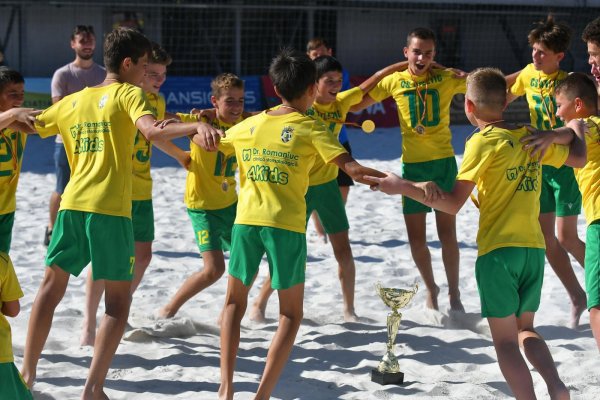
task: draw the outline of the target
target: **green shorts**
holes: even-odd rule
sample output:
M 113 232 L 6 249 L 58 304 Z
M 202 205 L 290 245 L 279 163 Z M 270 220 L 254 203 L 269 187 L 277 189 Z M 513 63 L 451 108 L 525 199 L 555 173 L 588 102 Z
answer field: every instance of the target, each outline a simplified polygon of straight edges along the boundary
M 518 317 L 524 312 L 535 312 L 539 308 L 543 279 L 545 250 L 537 248 L 517 247 L 502 247 L 494 250 L 477 258 L 476 263 L 476 278 L 481 304 L 481 314 L 483 318 L 491 317 L 502 318 L 514 314 Z
M 402 177 L 413 182 L 420 182 L 433 181 L 443 190 L 448 192 L 453 189 L 458 171 L 455 156 L 431 161 L 413 163 L 402 163 Z M 427 213 L 431 211 L 431 208 L 421 203 L 407 197 L 403 195 L 402 199 L 403 205 L 403 214 L 408 214 Z
M 33 400 L 33 396 L 13 362 L 7 362 L 5 363 L 0 363 L 0 399 L 23 400 Z
M 12 235 L 12 231 L 14 223 L 14 212 L 9 213 L 0 215 L 0 252 L 9 253 L 11 244 Z
M 542 166 L 542 188 L 540 196 L 540 213 L 556 213 L 557 217 L 580 215 L 582 203 L 582 198 L 574 175 L 573 168 L 567 166 L 563 166 L 557 169 L 551 166 Z
M 245 286 L 251 285 L 260 265 L 262 258 L 266 251 L 273 289 L 286 289 L 305 281 L 305 275 L 307 251 L 305 234 L 278 228 L 235 224 L 232 231 L 232 247 L 228 271 L 230 275 L 241 280 Z
M 70 210 L 61 210 L 58 214 L 49 246 L 45 262 L 47 266 L 55 265 L 77 277 L 88 263 L 92 262 L 92 275 L 94 280 L 103 279 L 118 281 L 131 280 L 133 276 L 134 260 L 134 246 L 132 224 L 130 218 L 95 213 Z
M 332 234 L 349 230 L 349 225 L 345 208 L 337 180 L 335 179 L 326 183 L 309 187 L 305 196 L 307 211 L 306 218 L 307 224 L 313 210 L 316 211 L 327 234 Z
M 585 281 L 587 297 L 587 305 L 588 309 L 600 306 L 600 220 L 596 220 L 587 226 L 586 237 L 585 264 Z
M 154 228 L 154 217 L 152 200 L 143 200 L 139 201 L 132 201 L 132 214 L 133 236 L 135 242 L 151 242 L 155 239 Z
M 231 232 L 236 216 L 237 202 L 232 205 L 222 209 L 215 210 L 187 209 L 193 227 L 196 240 L 200 252 L 204 252 L 214 250 L 230 250 L 231 246 Z

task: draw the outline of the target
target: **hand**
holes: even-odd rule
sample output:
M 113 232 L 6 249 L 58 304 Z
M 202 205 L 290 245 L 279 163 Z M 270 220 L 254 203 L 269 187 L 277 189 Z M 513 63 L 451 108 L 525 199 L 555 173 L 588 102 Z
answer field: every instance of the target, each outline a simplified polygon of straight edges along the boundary
M 520 143 L 524 143 L 523 150 L 527 151 L 533 159 L 540 160 L 543 158 L 548 149 L 554 142 L 555 131 L 541 131 L 534 128 L 530 126 L 525 127 L 531 134 L 520 139 Z
M 11 111 L 13 117 L 15 121 L 26 125 L 29 129 L 34 130 L 34 124 L 36 119 L 35 117 L 43 111 L 31 108 L 13 108 Z
M 580 119 L 573 119 L 569 121 L 566 125 L 568 127 L 572 129 L 576 132 L 580 132 L 582 135 L 588 132 L 589 130 L 588 126 L 587 125 L 583 119 L 579 118 Z
M 445 199 L 444 191 L 434 182 L 430 181 L 426 182 L 420 182 L 413 184 L 424 192 L 424 196 L 423 203 L 427 204 L 428 203 L 435 201 L 439 199 Z
M 172 123 L 181 123 L 181 121 L 179 119 L 175 118 L 169 118 L 171 119 L 160 120 L 156 120 L 153 125 L 160 128 L 161 129 L 163 129 L 168 125 Z
M 219 142 L 221 138 L 225 137 L 225 134 L 222 130 L 214 128 L 212 125 L 206 123 L 200 122 L 197 128 L 197 133 L 192 137 L 192 141 L 203 149 L 207 151 L 217 151 Z
M 203 109 L 201 110 L 193 108 L 190 113 L 198 116 L 198 120 L 204 119 L 209 123 L 210 123 L 217 118 L 217 116 L 216 109 L 212 108 L 213 109 Z
M 381 191 L 387 194 L 401 194 L 401 187 L 404 181 L 404 180 L 393 173 L 388 171 L 385 172 L 386 177 L 379 177 L 366 175 L 362 177 L 366 181 L 371 182 L 370 189 L 374 191 Z

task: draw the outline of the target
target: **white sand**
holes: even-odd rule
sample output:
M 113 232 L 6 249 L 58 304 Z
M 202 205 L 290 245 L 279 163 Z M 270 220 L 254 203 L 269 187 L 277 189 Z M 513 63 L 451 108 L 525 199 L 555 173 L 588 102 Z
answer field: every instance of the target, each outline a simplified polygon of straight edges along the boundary
M 486 322 L 479 319 L 479 301 L 474 274 L 478 212 L 470 203 L 458 215 L 458 237 L 461 254 L 461 292 L 467 314 L 460 317 L 448 317 L 447 286 L 433 217 L 428 218 L 428 231 L 436 281 L 441 288 L 440 313 L 425 309 L 425 292 L 423 286 L 405 311 L 395 346 L 406 381 L 403 386 L 381 386 L 370 381 L 370 373 L 384 354 L 386 337 L 385 320 L 388 311 L 373 289 L 377 281 L 391 287 L 408 288 L 421 279 L 412 261 L 402 218 L 400 198 L 372 192 L 365 187 L 355 186 L 351 192 L 347 210 L 351 226 L 350 236 L 357 267 L 356 308 L 364 322 L 343 324 L 340 291 L 334 258 L 329 245 L 318 242 L 312 225 L 308 232 L 308 258 L 305 299 L 305 317 L 289 361 L 273 394 L 275 399 L 377 399 L 406 398 L 493 399 L 510 397 L 510 391 L 499 370 Z M 226 281 L 225 277 L 184 306 L 176 318 L 169 321 L 155 321 L 152 314 L 173 294 L 185 277 L 202 267 L 189 221 L 182 201 L 185 175 L 181 169 L 167 167 L 154 170 L 156 231 L 153 260 L 144 280 L 135 295 L 129 322 L 133 328 L 121 343 L 106 382 L 106 390 L 111 399 L 215 399 L 219 380 L 219 329 L 216 322 L 223 300 Z M 570 306 L 565 290 L 547 264 L 541 305 L 537 320 L 539 331 L 547 340 L 561 376 L 575 399 L 600 399 L 600 359 L 590 330 L 588 312 L 584 313 L 579 331 L 567 328 Z M 54 175 L 25 172 L 21 178 L 11 254 L 24 292 L 21 315 L 12 320 L 16 365 L 21 366 L 28 316 L 43 273 L 45 249 L 41 244 L 43 227 L 47 220 L 47 200 L 54 181 Z M 38 367 L 35 397 L 42 399 L 77 399 L 83 386 L 93 350 L 78 346 L 84 299 L 84 278 L 72 278 L 66 294 L 54 317 L 54 324 Z M 267 311 L 268 323 L 262 325 L 244 319 L 235 377 L 236 399 L 248 399 L 257 388 L 269 343 L 277 325 L 277 301 L 274 295 Z M 357 131 L 351 131 L 352 144 L 358 158 L 368 165 L 383 170 L 399 171 L 399 132 L 395 129 L 380 129 L 370 139 Z M 544 381 L 534 372 L 535 388 L 539 398 L 547 398 Z M 575 263 L 577 277 L 583 282 L 582 269 Z M 584 237 L 585 225 L 580 217 L 580 236 Z M 24 157 L 40 157 L 29 149 Z M 255 287 L 251 292 L 250 302 L 258 292 Z

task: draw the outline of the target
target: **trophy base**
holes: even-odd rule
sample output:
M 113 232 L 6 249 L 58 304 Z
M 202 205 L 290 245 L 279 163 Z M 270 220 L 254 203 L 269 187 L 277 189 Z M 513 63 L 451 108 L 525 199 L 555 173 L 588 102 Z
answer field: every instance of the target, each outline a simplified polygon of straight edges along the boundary
M 403 382 L 404 375 L 402 372 L 392 373 L 385 372 L 383 373 L 376 369 L 372 369 L 371 374 L 371 381 L 383 385 L 388 385 L 392 384 L 397 385 L 401 385 Z

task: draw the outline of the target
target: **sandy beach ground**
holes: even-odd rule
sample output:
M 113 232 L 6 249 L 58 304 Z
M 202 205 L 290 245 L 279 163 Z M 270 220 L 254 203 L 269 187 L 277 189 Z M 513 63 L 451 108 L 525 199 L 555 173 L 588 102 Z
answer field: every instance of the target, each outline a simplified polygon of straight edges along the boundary
M 426 309 L 423 285 L 404 312 L 395 347 L 405 379 L 403 386 L 381 386 L 370 381 L 370 373 L 385 351 L 387 309 L 374 290 L 378 281 L 387 287 L 410 288 L 415 282 L 422 283 L 411 257 L 403 220 L 400 197 L 391 197 L 356 185 L 351 191 L 347 209 L 351 227 L 350 237 L 357 268 L 356 291 L 356 310 L 362 321 L 344 324 L 337 268 L 330 245 L 319 241 L 311 224 L 307 232 L 308 252 L 305 299 L 305 316 L 289 361 L 274 392 L 274 399 L 328 400 L 333 399 L 390 399 L 401 398 L 492 399 L 510 398 L 510 391 L 499 369 L 486 322 L 479 317 L 479 302 L 474 273 L 478 211 L 469 202 L 457 217 L 461 264 L 460 290 L 467 314 L 448 313 L 447 285 L 433 215 L 428 216 L 428 235 L 436 281 L 441 288 L 439 312 Z M 219 385 L 219 328 L 216 322 L 224 297 L 226 276 L 184 306 L 172 320 L 158 320 L 153 316 L 158 307 L 163 306 L 187 276 L 203 266 L 183 202 L 185 172 L 158 154 L 153 172 L 156 237 L 153 261 L 133 300 L 129 329 L 120 345 L 107 378 L 106 390 L 111 399 L 214 399 Z M 20 316 L 10 320 L 17 367 L 21 365 L 29 312 L 44 271 L 45 248 L 41 243 L 48 212 L 47 203 L 54 181 L 51 158 L 53 142 L 32 137 L 26 149 L 24 171 L 20 179 L 11 255 L 25 295 Z M 579 330 L 568 329 L 570 306 L 567 294 L 547 263 L 541 305 L 536 319 L 538 330 L 546 339 L 559 370 L 574 399 L 600 399 L 600 358 L 590 330 L 588 312 L 584 312 Z M 53 326 L 39 365 L 35 399 L 78 399 L 85 380 L 93 349 L 79 346 L 85 287 L 83 277 L 72 278 L 66 294 L 55 314 Z M 244 318 L 235 376 L 236 399 L 250 399 L 256 390 L 272 335 L 277 327 L 277 299 L 274 295 L 268 308 L 266 325 Z M 356 158 L 368 166 L 400 173 L 400 136 L 397 129 L 379 129 L 370 137 L 354 129 L 349 133 Z M 464 127 L 455 131 L 456 154 L 461 154 L 469 128 Z M 538 398 L 548 398 L 542 378 L 534 371 L 533 376 Z M 573 260 L 578 279 L 583 282 L 583 269 Z M 582 215 L 579 221 L 579 234 L 584 239 L 585 225 Z M 263 261 L 259 280 L 268 272 Z M 250 302 L 257 295 L 257 287 L 250 292 Z

